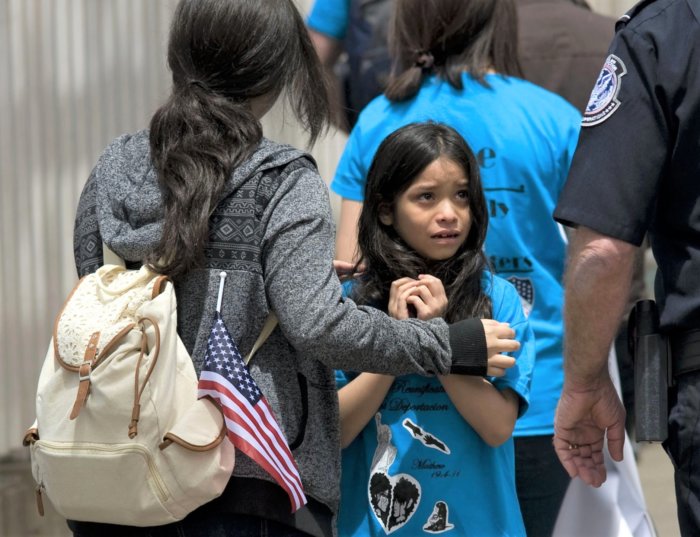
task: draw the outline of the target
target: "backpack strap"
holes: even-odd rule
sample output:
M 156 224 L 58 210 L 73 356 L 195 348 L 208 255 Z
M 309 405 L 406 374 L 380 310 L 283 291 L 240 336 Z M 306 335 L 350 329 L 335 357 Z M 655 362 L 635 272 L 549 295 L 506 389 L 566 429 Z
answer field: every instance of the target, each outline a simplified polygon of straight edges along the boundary
M 278 324 L 278 320 L 274 312 L 270 312 L 267 317 L 260 333 L 251 350 L 244 360 L 247 365 L 252 359 L 254 355 L 265 342 Z

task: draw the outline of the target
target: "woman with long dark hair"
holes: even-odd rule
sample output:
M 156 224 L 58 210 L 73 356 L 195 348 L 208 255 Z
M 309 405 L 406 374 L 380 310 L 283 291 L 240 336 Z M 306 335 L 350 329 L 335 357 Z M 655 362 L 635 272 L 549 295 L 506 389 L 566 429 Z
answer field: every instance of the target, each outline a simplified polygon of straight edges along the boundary
M 151 120 L 150 129 L 116 138 L 103 153 L 84 188 L 78 208 L 74 236 L 76 264 L 81 275 L 96 270 L 103 262 L 100 246 L 103 242 L 131 266 L 145 264 L 174 280 L 178 301 L 178 332 L 200 371 L 217 307 L 221 272 L 227 273 L 220 314 L 243 355 L 247 355 L 271 310 L 280 322 L 250 365 L 250 373 L 270 404 L 296 462 L 308 503 L 292 514 L 286 493 L 262 467 L 239 451 L 233 474 L 223 494 L 176 523 L 159 528 L 115 527 L 91 523 L 90 515 L 69 524 L 77 536 L 98 535 L 189 535 L 225 536 L 258 535 L 332 535 L 339 498 L 339 436 L 336 392 L 332 370 L 339 367 L 393 373 L 443 374 L 476 363 L 486 369 L 488 351 L 494 355 L 515 345 L 508 327 L 491 327 L 487 339 L 479 320 L 447 326 L 442 320 L 397 322 L 379 311 L 343 299 L 341 287 L 332 266 L 333 225 L 326 187 L 308 153 L 264 139 L 260 119 L 283 94 L 313 142 L 322 131 L 328 118 L 328 104 L 320 67 L 293 0 L 181 0 L 174 13 L 168 48 L 168 62 L 173 78 L 172 94 Z M 481 342 L 471 359 L 460 349 L 471 341 Z

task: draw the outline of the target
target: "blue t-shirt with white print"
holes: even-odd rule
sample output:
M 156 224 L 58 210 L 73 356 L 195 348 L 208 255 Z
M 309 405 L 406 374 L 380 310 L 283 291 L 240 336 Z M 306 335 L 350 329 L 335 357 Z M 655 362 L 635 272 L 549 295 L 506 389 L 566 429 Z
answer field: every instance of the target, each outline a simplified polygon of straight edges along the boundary
M 331 185 L 333 191 L 346 199 L 362 201 L 367 173 L 378 146 L 385 137 L 398 128 L 411 122 L 432 120 L 448 124 L 461 133 L 476 154 L 479 163 L 490 218 L 485 249 L 496 273 L 514 284 L 519 293 L 536 338 L 537 359 L 528 414 L 516 424 L 515 437 L 553 434 L 554 413 L 563 383 L 562 352 L 563 328 L 563 290 L 562 281 L 565 259 L 566 237 L 561 227 L 551 216 L 565 180 L 578 137 L 580 116 L 576 109 L 559 96 L 523 80 L 494 74 L 485 76 L 490 88 L 486 88 L 466 73 L 463 77 L 464 89 L 458 90 L 434 76 L 425 80 L 417 96 L 396 104 L 381 96 L 372 101 L 361 114 L 351 134 Z
M 482 537 L 499 536 L 521 537 L 525 534 L 515 487 L 513 438 L 494 449 L 487 445 L 457 411 L 437 378 L 407 375 L 396 379 L 375 417 L 342 453 L 341 504 L 338 519 L 338 534 L 343 537 L 356 536 L 380 537 L 395 532 L 399 535 L 413 536 L 449 533 L 456 536 L 471 535 Z M 519 395 L 521 413 L 527 409 L 531 376 L 534 363 L 534 342 L 532 332 L 522 310 L 520 298 L 512 285 L 501 278 L 486 276 L 483 287 L 493 302 L 493 318 L 511 324 L 522 346 L 516 356 L 516 365 L 500 378 L 490 379 L 499 391 L 509 387 Z M 336 376 L 339 389 L 356 375 L 337 371 Z

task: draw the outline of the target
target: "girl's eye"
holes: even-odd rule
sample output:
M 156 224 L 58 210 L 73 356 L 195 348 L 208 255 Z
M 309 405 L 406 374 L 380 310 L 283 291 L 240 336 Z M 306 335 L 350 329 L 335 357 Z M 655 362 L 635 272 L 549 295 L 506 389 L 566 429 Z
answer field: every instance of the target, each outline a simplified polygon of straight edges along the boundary
M 468 199 L 468 191 L 466 190 L 462 190 L 457 193 L 457 197 L 464 200 Z
M 432 193 L 428 192 L 424 192 L 420 194 L 419 193 L 418 199 L 421 200 L 429 200 L 433 199 L 433 197 Z

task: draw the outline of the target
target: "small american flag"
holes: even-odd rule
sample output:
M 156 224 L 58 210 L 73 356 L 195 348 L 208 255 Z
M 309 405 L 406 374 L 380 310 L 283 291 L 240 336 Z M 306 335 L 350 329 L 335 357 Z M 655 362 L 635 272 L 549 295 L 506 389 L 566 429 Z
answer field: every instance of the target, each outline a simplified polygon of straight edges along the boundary
M 208 396 L 218 400 L 222 407 L 229 438 L 234 446 L 256 462 L 271 475 L 288 494 L 294 512 L 307 503 L 297 466 L 284 435 L 278 425 L 265 398 L 252 377 L 224 323 L 221 315 L 217 310 L 214 324 L 210 335 L 198 386 L 199 397 Z

